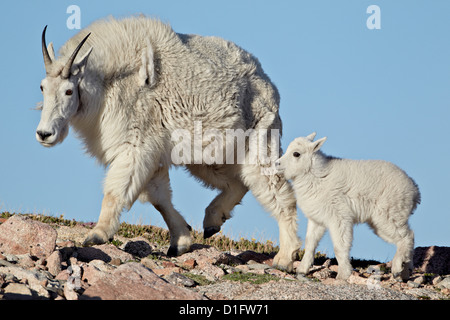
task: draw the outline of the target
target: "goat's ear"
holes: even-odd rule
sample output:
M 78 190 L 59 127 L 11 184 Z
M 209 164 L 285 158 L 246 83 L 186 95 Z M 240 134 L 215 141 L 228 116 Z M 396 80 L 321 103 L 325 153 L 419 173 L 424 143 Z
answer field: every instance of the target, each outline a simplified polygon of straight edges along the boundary
M 311 141 L 313 141 L 316 135 L 316 132 L 314 132 L 312 133 L 305 138 L 309 139 Z
M 313 143 L 313 152 L 317 152 L 321 147 L 325 141 L 326 141 L 327 137 L 323 137 L 325 138 L 322 138 L 318 140 Z
M 152 46 L 150 42 L 147 42 L 147 47 L 143 51 L 141 58 L 141 66 L 139 70 L 139 84 L 142 86 L 147 86 L 152 87 L 156 83 L 155 76 L 154 55 Z
M 78 62 L 73 64 L 71 74 L 73 75 L 77 75 L 80 73 L 84 72 L 88 59 L 93 49 L 93 47 L 91 47 L 79 60 Z

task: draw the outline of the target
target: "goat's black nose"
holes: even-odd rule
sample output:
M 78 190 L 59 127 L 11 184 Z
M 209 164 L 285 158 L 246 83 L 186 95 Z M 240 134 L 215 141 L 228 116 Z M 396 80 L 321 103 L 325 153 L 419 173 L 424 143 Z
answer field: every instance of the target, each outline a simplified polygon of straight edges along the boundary
M 38 132 L 37 130 L 37 133 L 41 140 L 44 141 L 50 136 L 52 136 L 52 133 L 48 132 L 44 132 L 39 130 Z

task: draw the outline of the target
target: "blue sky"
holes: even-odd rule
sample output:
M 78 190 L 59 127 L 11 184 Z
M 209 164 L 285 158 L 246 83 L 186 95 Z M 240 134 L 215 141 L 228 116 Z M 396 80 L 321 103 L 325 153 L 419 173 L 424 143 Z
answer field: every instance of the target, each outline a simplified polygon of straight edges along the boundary
M 70 15 L 65 10 L 74 3 L 80 7 L 82 28 L 95 20 L 111 15 L 118 17 L 141 13 L 169 22 L 176 32 L 219 36 L 236 43 L 258 57 L 264 69 L 279 89 L 281 96 L 281 116 L 284 124 L 283 147 L 296 137 L 317 131 L 319 137 L 328 136 L 322 150 L 335 156 L 357 159 L 383 159 L 397 164 L 416 180 L 422 193 L 422 203 L 410 220 L 416 239 L 416 246 L 450 246 L 450 171 L 449 167 L 450 107 L 450 23 L 448 16 L 450 2 L 446 1 L 276 1 L 198 1 L 19 1 L 2 1 L 0 5 L 0 24 L 2 35 L 0 90 L 2 98 L 0 113 L 0 210 L 43 213 L 86 221 L 96 221 L 101 207 L 103 168 L 83 153 L 81 143 L 71 134 L 62 144 L 50 149 L 41 147 L 34 138 L 40 114 L 32 108 L 42 99 L 39 87 L 41 79 L 45 76 L 40 40 L 43 27 L 48 24 L 47 41 L 53 41 L 56 50 L 79 30 L 68 30 L 66 22 Z M 224 224 L 223 233 L 237 238 L 242 237 L 278 242 L 278 225 L 248 192 L 240 206 L 236 207 L 233 218 Z M 201 229 L 205 208 L 217 192 L 205 189 L 181 169 L 172 169 L 171 176 L 175 205 L 193 227 Z M 378 238 L 366 226 L 356 226 L 351 256 L 386 261 L 393 258 L 395 247 Z M 153 207 L 136 203 L 129 212 L 123 212 L 122 221 L 164 226 L 163 220 Z M 368 6 L 374 4 L 381 8 L 381 30 L 369 30 L 366 25 Z M 319 250 L 334 257 L 332 242 L 327 234 L 319 245 Z M 299 236 L 304 239 L 307 221 L 299 209 Z

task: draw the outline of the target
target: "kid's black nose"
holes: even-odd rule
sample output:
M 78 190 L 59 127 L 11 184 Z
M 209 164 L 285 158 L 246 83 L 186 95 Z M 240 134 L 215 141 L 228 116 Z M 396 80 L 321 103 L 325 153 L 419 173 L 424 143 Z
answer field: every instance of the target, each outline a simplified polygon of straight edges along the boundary
M 40 137 L 41 141 L 45 141 L 48 137 L 52 136 L 52 133 L 48 132 L 40 131 L 41 130 L 37 131 L 37 135 Z

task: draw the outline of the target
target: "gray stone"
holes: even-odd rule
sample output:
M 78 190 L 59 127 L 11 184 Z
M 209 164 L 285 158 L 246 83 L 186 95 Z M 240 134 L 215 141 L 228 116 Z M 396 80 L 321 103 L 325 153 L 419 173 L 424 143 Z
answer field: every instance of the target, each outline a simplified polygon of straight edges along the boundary
M 437 284 L 437 287 L 441 289 L 450 289 L 450 277 L 447 277 L 445 278 Z
M 179 286 L 190 287 L 194 287 L 195 285 L 195 281 L 181 274 L 176 272 L 173 272 L 168 275 L 164 277 L 164 279 L 173 284 Z
M 420 285 L 419 283 L 415 282 L 410 280 L 410 281 L 407 282 L 408 287 L 414 288 L 418 288 Z
M 252 270 L 265 270 L 271 268 L 271 267 L 265 264 L 259 263 L 255 263 L 257 262 L 249 264 L 248 265 L 249 269 Z
M 307 282 L 311 281 L 306 275 L 298 273 L 296 276 L 297 280 L 301 282 Z

